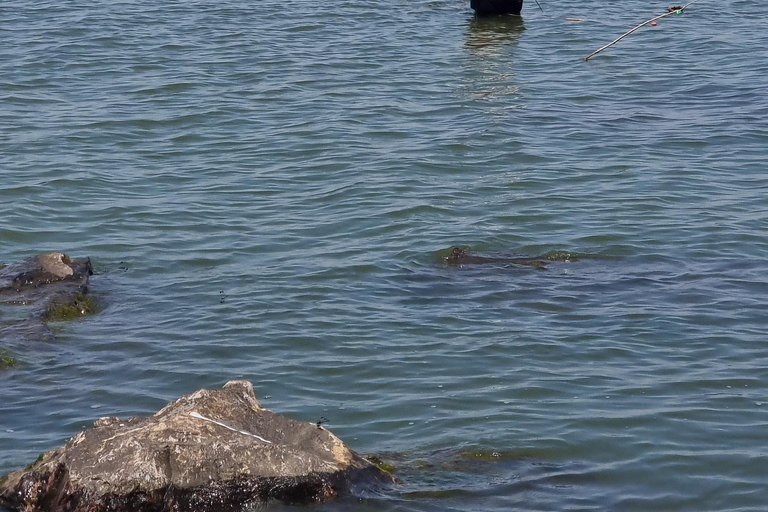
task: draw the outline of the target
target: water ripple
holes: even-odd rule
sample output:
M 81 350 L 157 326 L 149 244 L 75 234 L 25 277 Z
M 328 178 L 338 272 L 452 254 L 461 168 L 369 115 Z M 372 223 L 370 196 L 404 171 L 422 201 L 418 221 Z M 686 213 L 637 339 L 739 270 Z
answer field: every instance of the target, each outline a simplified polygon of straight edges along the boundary
M 764 506 L 766 355 L 764 348 L 768 206 L 764 198 L 767 113 L 765 7 L 741 0 L 729 5 L 739 22 L 705 1 L 638 32 L 585 64 L 583 56 L 657 13 L 644 4 L 543 3 L 544 12 L 526 1 L 523 19 L 473 20 L 468 2 L 342 1 L 330 3 L 225 0 L 221 2 L 26 3 L 12 0 L 2 7 L 6 40 L 0 51 L 0 167 L 0 245 L 5 263 L 51 249 L 94 258 L 92 288 L 104 311 L 81 321 L 53 326 L 59 340 L 29 344 L 8 329 L 25 314 L 0 307 L 3 343 L 21 362 L 1 372 L 0 473 L 22 466 L 103 415 L 150 414 L 181 394 L 236 378 L 251 379 L 266 406 L 304 421 L 330 418 L 329 427 L 358 450 L 393 461 L 402 482 L 393 492 L 320 505 L 327 510 L 762 510 Z M 441 259 L 453 244 L 489 255 L 579 253 L 580 261 L 551 263 L 546 271 L 503 265 L 450 267 Z

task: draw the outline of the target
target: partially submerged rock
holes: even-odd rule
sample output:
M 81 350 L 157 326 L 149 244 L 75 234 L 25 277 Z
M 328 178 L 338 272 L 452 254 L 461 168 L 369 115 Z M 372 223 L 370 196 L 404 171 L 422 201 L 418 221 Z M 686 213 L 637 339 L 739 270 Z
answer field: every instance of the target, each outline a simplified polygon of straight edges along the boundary
M 5 266 L 0 268 L 0 293 L 4 298 L 16 294 L 16 301 L 38 300 L 41 290 L 52 289 L 56 291 L 75 290 L 86 293 L 89 278 L 94 272 L 89 258 L 72 259 L 64 253 L 53 252 L 42 254 L 18 264 Z M 25 299 L 29 295 L 33 299 Z
M 96 303 L 88 296 L 89 278 L 94 272 L 89 258 L 72 259 L 64 253 L 54 252 L 40 255 L 17 264 L 0 267 L 0 301 L 9 305 L 32 306 L 32 314 L 26 325 L 17 326 L 24 338 L 49 339 L 53 337 L 44 322 L 66 320 L 96 312 Z
M 534 257 L 518 256 L 495 256 L 491 257 L 467 253 L 467 250 L 461 247 L 453 246 L 443 260 L 449 265 L 454 265 L 458 266 L 471 265 L 496 264 L 501 265 L 521 265 L 534 267 L 545 270 L 548 263 L 554 261 L 569 262 L 578 261 L 578 255 L 566 252 L 557 251 Z
M 544 268 L 547 262 L 540 258 L 522 257 L 491 257 L 472 255 L 468 254 L 465 249 L 458 247 L 453 247 L 445 258 L 446 263 L 450 265 L 457 265 L 494 264 L 506 264 L 532 266 L 539 268 Z
M 307 503 L 323 501 L 360 489 L 381 487 L 392 483 L 391 477 L 351 450 L 332 433 L 316 424 L 298 422 L 264 409 L 255 398 L 252 385 L 245 381 L 230 381 L 220 390 L 200 390 L 177 400 L 150 417 L 128 419 L 102 418 L 95 422 L 94 427 L 77 434 L 63 447 L 49 452 L 24 470 L 12 473 L 0 484 L 0 505 L 26 511 L 64 510 L 69 511 L 217 511 L 238 509 L 274 499 L 289 503 Z

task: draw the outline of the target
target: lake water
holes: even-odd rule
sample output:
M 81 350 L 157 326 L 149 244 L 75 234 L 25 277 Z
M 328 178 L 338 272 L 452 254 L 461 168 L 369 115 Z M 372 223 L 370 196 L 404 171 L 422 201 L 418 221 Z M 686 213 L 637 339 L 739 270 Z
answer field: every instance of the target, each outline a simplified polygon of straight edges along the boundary
M 53 325 L 57 342 L 31 342 L 11 333 L 10 324 L 27 313 L 18 307 L 0 306 L 5 346 L 21 363 L 0 371 L 0 474 L 22 467 L 102 416 L 148 415 L 183 394 L 238 378 L 251 380 L 264 406 L 304 421 L 328 418 L 328 427 L 358 452 L 379 455 L 396 466 L 400 485 L 380 495 L 355 496 L 313 508 L 324 511 L 764 511 L 768 502 L 768 167 L 768 4 L 754 0 L 703 0 L 632 35 L 586 63 L 582 58 L 644 20 L 665 12 L 667 4 L 561 1 L 526 1 L 521 18 L 474 21 L 467 1 L 385 0 L 270 0 L 67 2 L 3 0 L 0 13 L 0 260 L 10 264 L 52 249 L 93 259 L 91 290 L 104 310 L 80 321 Z M 454 244 L 488 256 L 568 252 L 578 256 L 543 269 L 510 265 L 447 266 L 442 259 Z

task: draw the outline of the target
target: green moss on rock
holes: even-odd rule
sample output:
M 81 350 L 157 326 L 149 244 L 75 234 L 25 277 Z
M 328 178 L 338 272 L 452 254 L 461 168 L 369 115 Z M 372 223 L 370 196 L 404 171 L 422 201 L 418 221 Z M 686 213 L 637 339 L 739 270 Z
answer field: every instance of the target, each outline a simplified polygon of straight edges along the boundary
M 27 471 L 31 469 L 42 461 L 45 455 L 45 451 L 44 453 L 41 453 L 35 461 L 27 465 L 23 470 Z
M 73 298 L 72 302 L 52 304 L 44 316 L 44 321 L 67 321 L 97 313 L 99 308 L 94 298 L 82 293 L 77 293 Z
M 368 455 L 364 457 L 370 462 L 375 465 L 381 470 L 391 476 L 395 471 L 396 469 L 394 465 L 385 462 L 379 457 L 375 455 Z
M 15 366 L 19 361 L 11 355 L 7 350 L 0 348 L 0 369 L 5 368 L 11 367 Z

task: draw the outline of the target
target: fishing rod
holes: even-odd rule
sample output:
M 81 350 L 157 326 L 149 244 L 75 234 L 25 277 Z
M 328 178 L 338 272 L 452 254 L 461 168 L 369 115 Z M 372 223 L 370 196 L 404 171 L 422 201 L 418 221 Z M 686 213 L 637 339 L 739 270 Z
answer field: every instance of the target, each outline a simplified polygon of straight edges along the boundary
M 638 25 L 622 35 L 610 43 L 593 52 L 584 58 L 586 62 L 593 56 L 599 53 L 620 41 L 622 39 L 644 26 L 657 20 L 672 15 L 681 13 L 689 6 L 699 1 L 700 0 L 693 0 L 684 6 L 670 7 L 668 12 L 648 20 Z
M 543 9 L 542 9 L 541 5 L 540 5 L 538 0 L 535 0 L 536 3 L 539 7 L 542 13 L 543 13 Z

